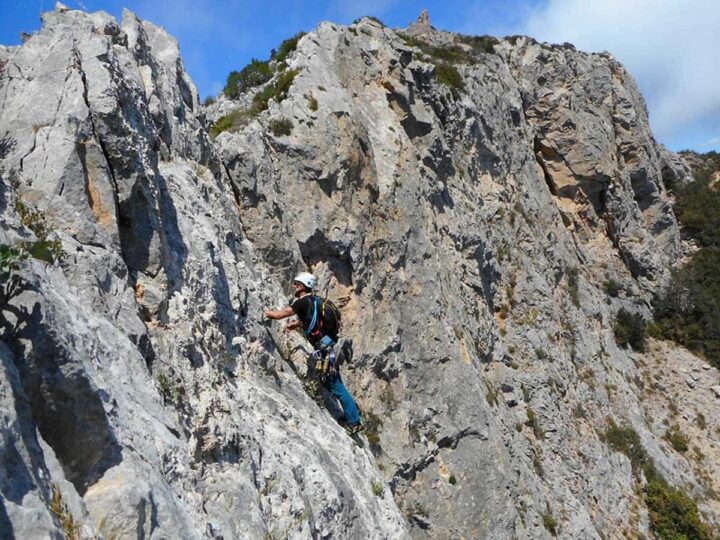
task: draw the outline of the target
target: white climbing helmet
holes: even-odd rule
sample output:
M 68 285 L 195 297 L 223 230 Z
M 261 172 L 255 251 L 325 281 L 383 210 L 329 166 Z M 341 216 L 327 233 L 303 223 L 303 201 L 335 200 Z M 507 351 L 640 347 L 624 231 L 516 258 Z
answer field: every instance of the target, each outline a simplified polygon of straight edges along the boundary
M 314 290 L 316 287 L 317 281 L 314 275 L 307 272 L 301 272 L 294 278 L 294 282 L 298 282 L 302 284 L 310 290 Z

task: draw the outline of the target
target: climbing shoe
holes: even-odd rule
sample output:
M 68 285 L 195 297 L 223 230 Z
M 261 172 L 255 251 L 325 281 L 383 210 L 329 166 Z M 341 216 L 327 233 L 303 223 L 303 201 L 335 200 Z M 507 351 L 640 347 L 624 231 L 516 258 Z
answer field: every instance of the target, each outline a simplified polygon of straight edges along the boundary
M 359 433 L 364 430 L 364 425 L 361 421 L 359 423 L 347 426 L 346 427 L 347 432 L 351 435 L 354 435 Z

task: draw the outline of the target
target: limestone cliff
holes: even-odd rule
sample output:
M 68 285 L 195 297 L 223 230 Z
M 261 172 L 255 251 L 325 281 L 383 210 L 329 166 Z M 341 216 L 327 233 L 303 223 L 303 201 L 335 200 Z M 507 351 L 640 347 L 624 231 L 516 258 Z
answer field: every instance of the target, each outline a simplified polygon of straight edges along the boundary
M 59 6 L 21 47 L 0 48 L 0 244 L 25 245 L 39 239 L 27 216 L 43 216 L 63 252 L 52 265 L 32 257 L 20 261 L 16 274 L 22 286 L 2 308 L 2 436 L 0 449 L 1 527 L 16 537 L 61 537 L 62 519 L 71 513 L 83 537 L 162 538 L 547 538 L 613 538 L 627 533 L 649 534 L 649 519 L 631 462 L 602 439 L 610 421 L 633 428 L 663 477 L 696 497 L 708 523 L 720 524 L 717 484 L 718 372 L 683 350 L 654 341 L 646 354 L 620 348 L 613 337 L 612 322 L 621 307 L 648 318 L 650 300 L 684 250 L 666 186 L 689 181 L 687 165 L 653 140 L 642 98 L 629 74 L 612 58 L 519 38 L 484 40 L 436 31 L 426 19 L 400 33 L 368 18 L 348 27 L 325 23 L 301 38 L 283 73 L 295 73 L 285 99 L 270 100 L 267 110 L 239 113 L 246 120 L 212 140 L 207 131 L 222 115 L 248 107 L 256 91 L 202 109 L 172 37 L 126 11 L 121 24 L 105 13 L 88 14 Z M 262 307 L 284 305 L 293 273 L 309 268 L 320 277 L 322 290 L 340 305 L 355 357 L 342 373 L 371 425 L 361 447 L 348 438 L 305 374 L 306 344 L 262 320 Z M 706 453 L 702 462 L 675 450 L 666 439 L 666 420 L 683 428 Z M 444 49 L 457 55 L 451 69 L 437 58 Z M 700 410 L 708 422 L 701 431 L 693 423 Z M 607 282 L 616 283 L 620 294 L 607 295 Z M 459 75 L 448 84 L 438 71 Z

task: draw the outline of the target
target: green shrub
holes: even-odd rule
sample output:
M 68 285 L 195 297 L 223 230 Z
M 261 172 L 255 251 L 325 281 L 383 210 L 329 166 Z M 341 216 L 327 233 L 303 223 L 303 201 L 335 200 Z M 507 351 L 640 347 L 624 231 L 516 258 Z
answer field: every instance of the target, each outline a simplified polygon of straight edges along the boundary
M 460 40 L 471 47 L 474 53 L 480 53 L 491 54 L 495 53 L 495 46 L 500 42 L 497 38 L 485 35 L 486 36 L 461 36 Z
M 352 22 L 353 25 L 358 23 L 364 18 L 366 18 L 375 22 L 379 24 L 384 27 L 385 25 L 382 20 L 374 16 L 365 16 L 354 19 Z
M 617 281 L 611 278 L 608 278 L 603 285 L 603 289 L 607 295 L 614 298 L 618 297 L 619 294 L 622 289 L 622 285 Z
M 549 506 L 548 509 L 543 515 L 543 524 L 546 530 L 554 536 L 558 535 L 557 534 L 557 521 L 554 517 L 550 511 Z
M 253 58 L 250 63 L 243 68 L 240 72 L 233 71 L 228 75 L 226 85 L 223 91 L 228 98 L 235 99 L 250 89 L 261 85 L 268 81 L 272 78 L 272 71 L 267 61 L 261 61 Z
M 178 381 L 175 381 L 168 376 L 160 372 L 157 379 L 160 388 L 160 392 L 163 398 L 165 404 L 170 403 L 178 403 L 181 397 L 184 393 L 184 389 Z
M 418 48 L 425 54 L 435 61 L 441 61 L 449 63 L 460 63 L 473 64 L 478 62 L 478 53 L 493 53 L 495 45 L 499 42 L 496 38 L 489 36 L 460 36 L 458 39 L 464 44 L 470 46 L 470 51 L 458 45 L 450 45 L 439 47 L 434 46 L 421 39 L 400 32 L 399 35 L 408 46 Z
M 686 452 L 689 448 L 689 441 L 687 437 L 679 428 L 679 426 L 675 425 L 666 432 L 665 437 L 670 443 L 676 451 L 682 452 Z
M 254 115 L 267 109 L 270 98 L 279 103 L 284 100 L 296 76 L 300 72 L 297 70 L 291 70 L 281 73 L 273 83 L 268 85 L 254 96 L 251 110 Z
M 215 103 L 216 102 L 216 98 L 214 96 L 210 95 L 205 98 L 203 102 L 203 106 L 207 107 Z
M 540 425 L 539 420 L 536 413 L 532 408 L 527 408 L 527 418 L 526 425 L 532 428 L 534 435 L 536 439 L 540 440 L 544 439 L 545 434 L 543 430 Z
M 24 288 L 25 282 L 17 273 L 20 268 L 21 262 L 28 257 L 27 251 L 20 247 L 0 244 L 0 309 L 4 309 L 11 299 L 22 292 Z M 0 334 L 1 339 L 5 337 L 5 329 L 1 329 Z
M 280 46 L 277 52 L 274 48 L 271 52 L 270 59 L 276 62 L 274 70 L 269 61 L 258 60 L 254 58 L 240 71 L 231 71 L 227 78 L 225 87 L 223 91 L 226 96 L 232 99 L 236 99 L 242 94 L 271 80 L 275 71 L 280 72 L 285 69 L 286 65 L 285 61 L 290 54 L 296 49 L 298 41 L 306 33 L 300 32 L 294 36 L 283 41 Z M 267 107 L 263 107 L 254 112 L 257 112 Z
M 284 135 L 287 136 L 291 134 L 293 128 L 293 124 L 291 120 L 286 118 L 282 118 L 278 119 L 274 119 L 270 121 L 269 126 L 271 130 L 275 136 L 280 136 Z
M 664 294 L 655 299 L 653 333 L 656 337 L 673 340 L 704 356 L 717 367 L 720 367 L 720 189 L 710 186 L 710 178 L 715 171 L 720 170 L 720 153 L 710 152 L 696 157 L 701 164 L 692 171 L 696 181 L 677 190 L 675 210 L 683 229 L 697 241 L 701 248 L 683 268 L 674 271 L 669 285 Z
M 305 32 L 300 32 L 289 38 L 283 41 L 277 51 L 271 51 L 271 60 L 275 60 L 278 64 L 284 62 L 290 54 L 296 50 L 298 42 L 305 34 Z
M 658 538 L 671 540 L 682 539 L 712 540 L 713 536 L 709 527 L 701 521 L 696 502 L 678 489 L 671 486 L 661 479 L 656 479 L 648 482 L 646 493 L 646 499 L 652 529 Z
M 241 109 L 235 109 L 228 114 L 220 118 L 214 123 L 210 129 L 210 134 L 213 139 L 221 133 L 225 131 L 234 131 L 246 123 L 252 116 L 249 111 Z
M 618 427 L 613 420 L 609 420 L 609 427 L 602 437 L 606 444 L 613 450 L 624 454 L 629 458 L 633 472 L 638 478 L 641 471 L 645 474 L 646 478 L 653 478 L 657 476 L 652 460 L 648 455 L 644 448 L 636 431 L 630 427 Z
M 641 352 L 645 352 L 646 328 L 646 323 L 643 317 L 638 314 L 634 314 L 629 312 L 623 308 L 617 314 L 613 326 L 616 341 L 619 346 L 626 348 L 630 345 L 635 350 Z
M 375 496 L 382 496 L 384 491 L 384 487 L 382 482 L 373 480 L 372 482 L 371 480 L 371 487 L 372 491 Z
M 436 64 L 436 75 L 438 82 L 451 88 L 452 89 L 461 91 L 464 90 L 464 83 L 460 74 L 456 68 L 452 65 L 444 62 Z
M 380 431 L 383 425 L 383 422 L 381 418 L 372 412 L 367 412 L 364 416 L 363 423 L 364 421 L 364 434 L 374 453 L 378 453 L 381 451 L 380 444 Z
M 32 230 L 37 238 L 36 242 L 23 242 L 19 243 L 19 248 L 26 250 L 28 254 L 34 258 L 51 264 L 57 260 L 61 260 L 63 255 L 62 244 L 59 239 L 52 240 L 48 240 L 48 236 L 54 231 L 48 223 L 46 218 L 42 212 L 31 209 L 18 199 L 14 205 L 20 216 L 22 224 Z
M 609 428 L 602 438 L 613 450 L 624 453 L 630 460 L 634 474 L 639 479 L 639 472 L 643 472 L 648 483 L 645 494 L 645 502 L 649 512 L 651 527 L 656 536 L 661 539 L 694 539 L 711 540 L 710 528 L 700 520 L 696 502 L 680 490 L 669 485 L 656 469 L 652 460 L 644 449 L 636 432 L 631 427 L 619 428 L 611 419 Z
M 448 481 L 451 485 L 455 485 L 457 484 L 457 480 L 454 474 L 451 474 L 448 479 Z
M 307 99 L 308 99 L 308 108 L 313 112 L 317 111 L 319 107 L 319 105 L 317 100 L 314 96 L 310 95 Z
M 12 246 L 4 244 L 0 244 L 0 285 L 9 282 L 14 274 L 19 269 L 21 261 L 27 258 L 28 254 L 21 248 L 17 246 Z
M 485 398 L 488 404 L 492 406 L 497 406 L 499 403 L 499 394 L 500 394 L 499 390 L 492 385 L 488 380 L 484 380 L 484 384 L 487 390 Z

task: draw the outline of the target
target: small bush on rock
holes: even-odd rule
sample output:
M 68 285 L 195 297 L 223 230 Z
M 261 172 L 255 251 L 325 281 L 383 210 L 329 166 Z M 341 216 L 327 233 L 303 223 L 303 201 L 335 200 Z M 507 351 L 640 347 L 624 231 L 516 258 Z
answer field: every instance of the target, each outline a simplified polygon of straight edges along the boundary
M 645 352 L 646 328 L 646 323 L 643 317 L 638 314 L 634 314 L 629 312 L 623 308 L 617 314 L 613 327 L 616 341 L 618 345 L 624 348 L 630 346 L 636 351 L 641 352 Z
M 665 437 L 670 443 L 676 451 L 682 452 L 686 452 L 689 448 L 689 441 L 686 435 L 680 430 L 679 426 L 675 425 L 670 429 L 666 432 Z
M 235 109 L 228 114 L 220 118 L 214 123 L 210 129 L 210 134 L 213 139 L 221 133 L 225 131 L 233 131 L 237 129 L 248 122 L 251 117 L 249 112 L 242 109 Z
M 646 493 L 646 502 L 649 512 L 651 527 L 653 531 L 659 539 L 679 539 L 712 540 L 713 536 L 708 525 L 701 521 L 696 502 L 678 489 L 669 485 L 664 480 L 656 479 L 648 482 Z
M 269 126 L 271 130 L 275 136 L 280 136 L 284 135 L 287 136 L 291 134 L 293 128 L 293 124 L 291 120 L 286 118 L 280 118 L 271 120 Z
M 652 530 L 659 539 L 691 539 L 712 540 L 710 528 L 700 520 L 697 504 L 693 499 L 678 489 L 668 484 L 656 468 L 653 461 L 644 448 L 637 433 L 630 427 L 620 428 L 610 419 L 610 425 L 602 438 L 613 450 L 624 453 L 630 460 L 635 477 L 639 480 L 641 471 L 647 480 L 647 486 L 645 492 L 645 502 L 647 506 Z
M 486 36 L 463 36 L 459 39 L 464 43 L 470 46 L 475 53 L 480 53 L 491 54 L 495 53 L 495 46 L 500 42 L 497 38 L 485 35 Z
M 274 60 L 279 63 L 284 62 L 290 54 L 296 50 L 298 42 L 305 34 L 305 32 L 300 32 L 289 38 L 283 41 L 277 51 L 271 51 L 271 60 Z
M 226 96 L 232 99 L 236 99 L 242 94 L 246 92 L 250 89 L 258 86 L 268 81 L 272 78 L 272 71 L 267 61 L 261 61 L 253 58 L 250 63 L 243 68 L 240 72 L 232 71 L 228 76 L 224 92 Z
M 464 83 L 460 74 L 456 68 L 450 64 L 444 62 L 436 64 L 436 75 L 438 82 L 447 86 L 452 89 L 461 91 L 464 90 Z
M 603 288 L 606 294 L 611 297 L 616 298 L 619 294 L 622 289 L 622 285 L 617 281 L 611 278 L 607 278 L 609 279 L 603 284 Z
M 267 109 L 270 99 L 274 99 L 278 103 L 284 100 L 287 96 L 289 90 L 296 76 L 300 72 L 297 70 L 292 70 L 281 73 L 273 83 L 268 85 L 254 96 L 251 111 L 254 115 Z
M 554 536 L 558 535 L 557 534 L 557 521 L 552 514 L 548 504 L 548 509 L 543 515 L 543 524 L 545 528 L 548 532 Z

